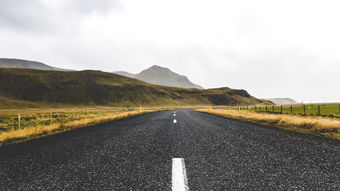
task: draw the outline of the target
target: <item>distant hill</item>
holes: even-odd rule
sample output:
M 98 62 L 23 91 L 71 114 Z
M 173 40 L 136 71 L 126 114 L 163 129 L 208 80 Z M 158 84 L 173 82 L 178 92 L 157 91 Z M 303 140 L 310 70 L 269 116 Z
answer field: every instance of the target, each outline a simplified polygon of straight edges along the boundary
M 122 71 L 116 71 L 118 72 L 113 72 L 116 74 L 131 78 L 135 78 L 136 75 L 128 72 Z
M 56 68 L 45 64 L 40 62 L 24 60 L 20 59 L 1 58 L 0 58 L 0 68 L 20 68 L 31 69 L 48 70 L 64 70 L 62 69 Z
M 276 104 L 277 105 L 287 105 L 296 104 L 300 104 L 294 100 L 290 98 L 269 98 L 264 100 L 268 100 Z
M 260 104 L 269 103 L 265 101 L 257 99 L 251 96 L 244 90 L 238 90 L 227 88 L 221 88 L 202 90 L 204 89 L 188 89 L 162 86 L 150 84 L 134 79 L 115 74 L 96 71 L 57 71 L 47 70 L 47 71 L 27 69 L 6 69 L 2 68 L 0 71 L 0 102 L 5 102 L 9 100 L 6 107 L 10 107 L 9 102 L 19 106 L 21 102 L 25 105 L 63 104 L 67 105 L 99 105 L 122 106 L 137 106 L 141 105 L 148 106 L 181 105 L 233 105 Z
M 167 68 L 162 67 L 155 65 L 145 70 L 144 70 L 137 74 L 134 74 L 122 71 L 114 72 L 116 74 L 122 75 L 128 77 L 134 78 L 148 83 L 165 86 L 173 87 L 186 88 L 190 88 L 203 89 L 202 87 L 193 83 L 185 76 L 176 73 Z

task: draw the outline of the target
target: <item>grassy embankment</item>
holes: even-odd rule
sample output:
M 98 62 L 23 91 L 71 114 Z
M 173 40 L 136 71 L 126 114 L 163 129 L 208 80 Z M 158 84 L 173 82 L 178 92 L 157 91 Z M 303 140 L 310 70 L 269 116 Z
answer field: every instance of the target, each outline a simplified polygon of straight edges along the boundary
M 340 117 L 340 103 L 315 103 L 313 104 L 303 104 L 285 105 L 279 106 L 281 105 L 260 106 L 256 106 L 248 107 L 248 109 L 248 110 L 253 111 L 257 111 L 275 113 L 291 114 L 298 115 L 320 116 L 331 117 Z M 247 109 L 247 108 L 243 108 L 243 109 Z
M 140 110 L 137 108 L 130 109 L 124 108 L 100 107 L 93 107 L 91 108 L 68 108 L 46 109 L 12 109 L 0 110 L 0 145 L 2 145 L 19 142 L 39 137 L 66 131 L 72 129 L 91 125 L 113 120 L 124 118 L 149 112 L 157 111 L 154 109 L 144 109 Z
M 243 110 L 235 110 L 217 109 L 213 109 L 197 109 L 196 111 L 209 113 L 221 116 L 249 121 L 266 125 L 274 126 L 286 129 L 304 133 L 318 135 L 340 140 L 340 120 L 337 118 L 333 118 L 317 116 L 304 116 L 300 115 L 278 114 L 266 113 L 262 112 L 258 112 Z

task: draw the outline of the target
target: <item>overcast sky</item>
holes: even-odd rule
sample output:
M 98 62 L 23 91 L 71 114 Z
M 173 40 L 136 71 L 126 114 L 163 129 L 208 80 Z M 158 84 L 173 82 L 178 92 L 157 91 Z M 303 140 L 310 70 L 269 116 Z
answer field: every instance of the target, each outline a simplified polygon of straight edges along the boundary
M 89 69 L 108 71 L 122 70 L 135 73 L 153 65 L 158 65 L 167 67 L 176 72 L 188 76 L 191 81 L 206 88 L 225 87 L 244 89 L 258 98 L 277 97 L 290 97 L 300 102 L 340 101 L 340 2 L 324 0 L 284 0 L 280 1 L 242 0 L 233 1 L 221 0 L 142 0 L 33 0 L 0 0 L 0 57 L 17 58 L 40 61 L 56 67 L 80 70 Z

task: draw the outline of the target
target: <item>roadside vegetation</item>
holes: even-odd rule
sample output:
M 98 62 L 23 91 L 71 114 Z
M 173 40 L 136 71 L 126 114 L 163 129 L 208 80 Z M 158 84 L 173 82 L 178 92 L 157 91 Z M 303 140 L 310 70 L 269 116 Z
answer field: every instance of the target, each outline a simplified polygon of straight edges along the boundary
M 87 126 L 113 120 L 124 118 L 135 115 L 156 111 L 156 109 L 134 108 L 123 108 L 101 107 L 95 107 L 91 108 L 79 108 L 35 109 L 15 109 L 0 110 L 0 145 L 19 142 L 38 137 L 44 136 L 61 132 L 76 128 Z
M 219 108 L 215 109 L 211 108 L 197 109 L 196 111 L 208 113 L 221 116 L 249 121 L 259 123 L 265 125 L 269 125 L 300 132 L 310 134 L 318 135 L 340 140 L 340 119 L 335 117 L 310 116 L 273 113 L 259 112 L 252 111 L 248 110 L 243 110 L 223 109 Z
M 309 116 L 314 116 L 335 117 L 340 117 L 340 103 L 316 103 L 314 104 L 305 104 L 283 105 L 265 105 L 251 106 L 247 106 L 233 107 L 233 109 L 244 110 L 254 111 L 259 112 L 275 113 L 286 114 L 302 115 Z M 232 107 L 227 107 L 224 109 L 228 109 Z

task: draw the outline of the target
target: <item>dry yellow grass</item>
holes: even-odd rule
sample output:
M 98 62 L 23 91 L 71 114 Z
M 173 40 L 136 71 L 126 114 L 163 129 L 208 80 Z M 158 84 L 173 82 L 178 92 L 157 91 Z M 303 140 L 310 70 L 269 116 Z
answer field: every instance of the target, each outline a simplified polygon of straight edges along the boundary
M 27 140 L 33 138 L 56 133 L 75 128 L 87 126 L 107 121 L 119 119 L 124 118 L 135 115 L 143 114 L 144 113 L 151 112 L 154 110 L 150 110 L 148 111 L 130 111 L 113 113 L 105 115 L 82 119 L 62 124 L 64 125 L 58 124 L 54 124 L 43 126 L 39 126 L 29 127 L 22 129 L 7 131 L 0 133 L 0 145 L 6 143 L 6 141 L 11 140 L 16 140 L 12 142 L 17 142 Z
M 209 113 L 222 116 L 256 122 L 263 124 L 268 124 L 287 128 L 301 132 L 309 133 L 318 134 L 337 139 L 340 139 L 340 120 L 335 118 L 331 118 L 304 116 L 291 115 L 281 114 L 277 114 L 259 113 L 250 111 L 240 110 L 231 110 L 215 109 L 211 110 L 207 109 L 198 109 L 197 111 Z
M 30 108 L 10 109 L 0 109 L 0 115 L 15 115 L 19 113 L 24 115 L 25 114 L 31 114 L 48 113 L 52 112 L 54 113 L 73 112 L 103 112 L 108 111 L 112 112 L 117 111 L 129 110 L 129 108 L 123 107 L 111 107 L 100 106 L 96 107 L 71 107 L 67 108 L 63 107 L 59 108 Z M 137 110 L 136 108 L 132 108 L 130 109 Z

